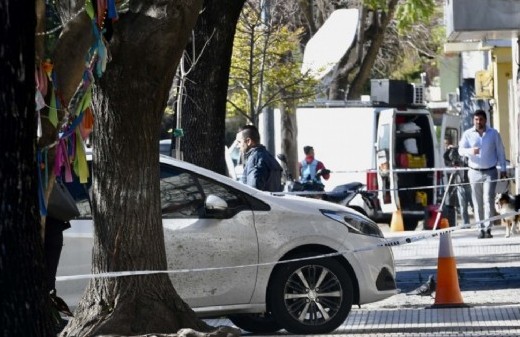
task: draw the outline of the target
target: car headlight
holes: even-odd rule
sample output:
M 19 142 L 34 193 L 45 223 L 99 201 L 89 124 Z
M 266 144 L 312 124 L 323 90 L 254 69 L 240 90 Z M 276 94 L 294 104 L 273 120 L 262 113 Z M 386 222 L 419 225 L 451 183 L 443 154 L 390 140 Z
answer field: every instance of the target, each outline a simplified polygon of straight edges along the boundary
M 357 214 L 343 211 L 324 210 L 320 210 L 322 214 L 331 219 L 344 224 L 348 228 L 349 232 L 366 235 L 382 238 L 384 237 L 382 232 L 376 223 L 365 217 Z

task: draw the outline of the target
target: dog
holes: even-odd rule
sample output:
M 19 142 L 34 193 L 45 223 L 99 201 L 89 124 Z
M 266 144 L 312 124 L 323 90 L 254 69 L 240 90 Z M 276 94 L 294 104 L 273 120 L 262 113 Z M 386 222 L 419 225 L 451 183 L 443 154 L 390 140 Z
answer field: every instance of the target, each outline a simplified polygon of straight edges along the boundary
M 520 233 L 520 214 L 511 214 L 516 213 L 515 206 L 515 201 L 513 197 L 507 193 L 503 193 L 501 194 L 497 194 L 495 205 L 498 214 L 502 216 L 508 215 L 501 219 L 501 223 L 506 226 L 506 232 L 505 237 L 508 238 L 516 233 Z

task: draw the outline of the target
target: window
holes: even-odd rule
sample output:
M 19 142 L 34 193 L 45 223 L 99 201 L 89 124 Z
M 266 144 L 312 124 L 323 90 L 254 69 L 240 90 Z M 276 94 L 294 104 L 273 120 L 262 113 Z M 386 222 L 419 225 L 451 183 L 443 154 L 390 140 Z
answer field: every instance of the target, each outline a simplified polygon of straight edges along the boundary
M 201 218 L 206 217 L 205 206 L 204 208 L 205 199 L 210 193 L 223 199 L 228 204 L 228 210 L 227 217 L 231 217 L 242 210 L 251 208 L 245 196 L 239 191 L 235 190 L 230 187 L 207 178 L 179 168 L 161 163 L 160 183 L 161 205 L 163 218 Z M 80 214 L 79 218 L 87 219 L 92 217 L 89 194 L 92 185 L 90 176 L 87 184 L 80 184 L 76 177 L 72 183 L 66 183 L 67 187 L 76 201 Z
M 161 205 L 164 218 L 183 218 L 206 217 L 204 203 L 206 197 L 211 194 L 215 195 L 223 199 L 228 204 L 228 216 L 230 217 L 242 210 L 250 208 L 245 198 L 241 192 L 234 190 L 228 186 L 220 184 L 215 181 L 175 167 L 167 165 L 161 165 L 161 180 L 160 184 L 161 198 Z
M 190 218 L 202 216 L 204 207 L 204 196 L 200 187 L 195 177 L 186 171 L 182 171 L 177 168 L 161 165 L 160 189 L 161 197 L 161 206 L 163 217 L 168 218 Z
M 379 130 L 378 139 L 377 145 L 378 143 L 378 150 L 390 150 L 390 125 L 386 124 L 382 124 Z

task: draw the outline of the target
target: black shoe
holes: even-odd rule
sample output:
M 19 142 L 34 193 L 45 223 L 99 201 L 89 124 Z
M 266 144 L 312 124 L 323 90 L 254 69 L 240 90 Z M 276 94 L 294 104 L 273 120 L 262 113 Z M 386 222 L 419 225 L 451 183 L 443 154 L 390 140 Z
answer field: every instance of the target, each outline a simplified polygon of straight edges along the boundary
M 481 230 L 478 236 L 478 239 L 481 239 L 486 237 L 485 231 L 483 230 Z
M 485 237 L 488 238 L 493 238 L 493 236 L 491 234 L 491 230 L 489 229 L 488 228 L 485 234 Z

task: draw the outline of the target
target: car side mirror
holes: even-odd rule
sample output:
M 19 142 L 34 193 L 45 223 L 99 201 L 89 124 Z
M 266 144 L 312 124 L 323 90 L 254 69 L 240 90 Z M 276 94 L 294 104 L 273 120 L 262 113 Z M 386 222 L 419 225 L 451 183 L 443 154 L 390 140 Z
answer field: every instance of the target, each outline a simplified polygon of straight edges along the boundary
M 214 218 L 225 218 L 228 209 L 228 205 L 227 202 L 218 196 L 211 194 L 206 197 L 205 203 L 205 207 L 206 215 L 207 215 Z
M 215 195 L 211 194 L 206 197 L 205 204 L 206 209 L 211 210 L 226 210 L 228 207 L 227 202 L 221 198 Z

